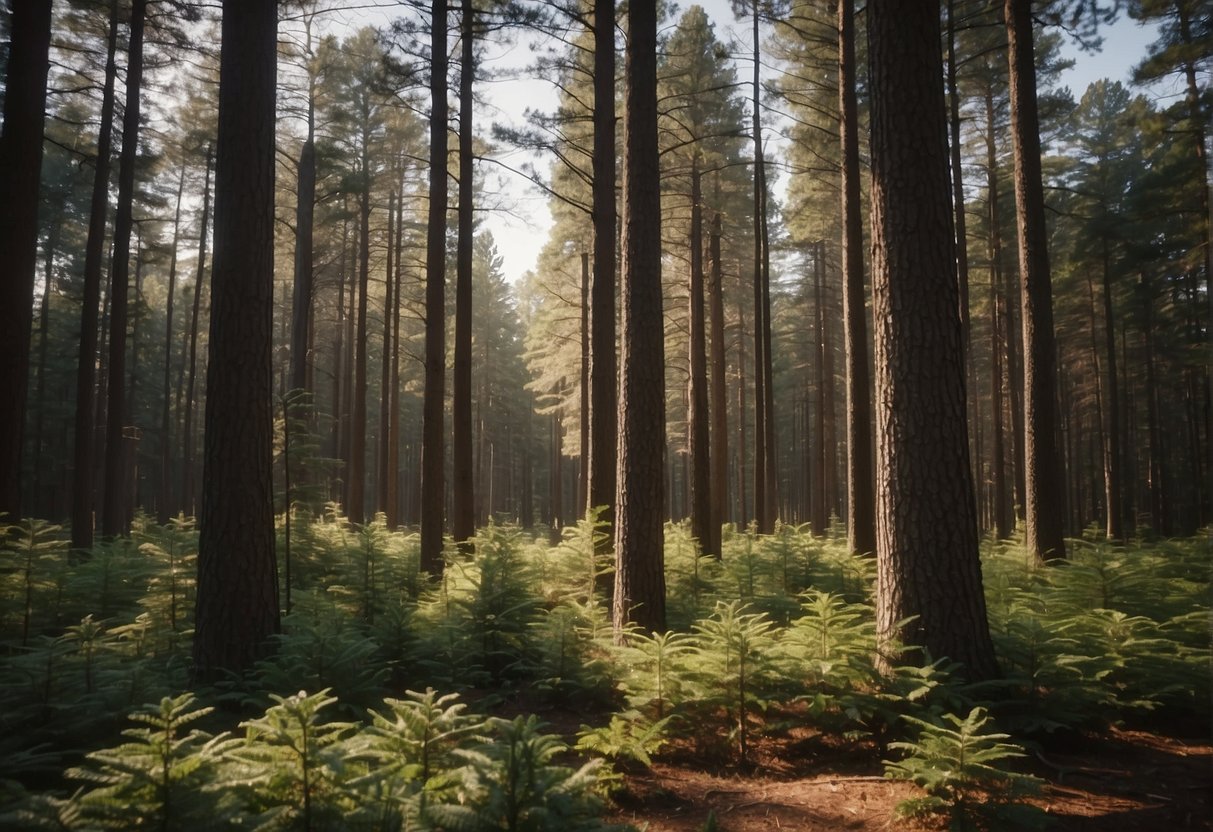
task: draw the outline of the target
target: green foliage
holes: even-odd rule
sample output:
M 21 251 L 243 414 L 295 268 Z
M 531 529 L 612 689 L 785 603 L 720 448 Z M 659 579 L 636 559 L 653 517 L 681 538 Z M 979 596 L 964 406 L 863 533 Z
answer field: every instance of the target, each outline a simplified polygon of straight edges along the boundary
M 667 727 L 674 717 L 667 717 L 653 721 L 635 709 L 612 715 L 608 725 L 595 728 L 583 725 L 578 735 L 577 749 L 597 754 L 620 766 L 638 765 L 648 769 L 652 764 L 652 756 L 668 742 Z
M 240 723 L 247 730 L 244 742 L 229 754 L 231 786 L 244 795 L 261 828 L 340 829 L 345 808 L 346 750 L 342 741 L 355 727 L 349 723 L 320 721 L 320 711 L 338 701 L 326 689 L 310 695 L 303 691 L 290 697 L 270 696 L 277 704 L 268 709 L 263 716 Z
M 86 766 L 69 769 L 66 776 L 95 785 L 77 799 L 80 821 L 89 828 L 126 829 L 139 825 L 166 830 L 187 828 L 204 829 L 219 827 L 223 819 L 219 796 L 223 785 L 217 777 L 221 760 L 235 741 L 224 735 L 213 737 L 195 728 L 184 734 L 185 727 L 209 713 L 211 708 L 195 708 L 194 694 L 186 693 L 174 698 L 164 697 L 157 706 L 148 705 L 132 714 L 129 719 L 145 726 L 122 731 L 131 741 L 120 746 L 90 753 Z
M 686 673 L 693 686 L 694 696 L 685 706 L 693 707 L 696 716 L 710 724 L 723 716 L 728 737 L 736 741 L 738 757 L 743 763 L 747 758 L 751 716 L 767 710 L 776 677 L 773 659 L 774 642 L 773 623 L 764 613 L 747 613 L 742 602 L 720 603 L 711 617 L 696 623 Z
M 382 697 L 390 666 L 372 660 L 378 649 L 377 643 L 365 634 L 357 623 L 328 597 L 311 594 L 299 598 L 295 611 L 283 619 L 283 633 L 275 636 L 276 648 L 270 657 L 259 662 L 249 683 L 254 689 L 280 695 L 303 688 L 332 690 L 345 706 L 351 709 L 372 704 Z
M 532 624 L 537 620 L 542 603 L 532 565 L 520 546 L 520 530 L 490 525 L 474 539 L 475 557 L 452 556 L 439 584 L 419 604 L 416 619 L 423 635 L 417 644 L 417 660 L 433 679 L 449 684 L 495 684 L 522 675 L 533 662 Z
M 885 761 L 886 777 L 913 781 L 928 793 L 925 799 L 906 801 L 898 806 L 898 813 L 904 817 L 940 812 L 950 815 L 952 829 L 961 830 L 988 828 L 1005 828 L 1010 819 L 1022 820 L 1024 807 L 1008 805 L 1016 798 L 1032 791 L 1039 785 L 1035 779 L 1009 771 L 996 764 L 1025 755 L 1019 746 L 1005 742 L 1010 735 L 985 730 L 990 720 L 984 709 L 976 707 L 963 719 L 948 713 L 943 718 L 951 727 L 907 716 L 906 720 L 920 729 L 916 741 L 891 743 L 890 748 L 905 751 L 907 755 L 899 761 Z
M 443 828 L 459 832 L 488 832 L 493 829 L 514 832 L 578 832 L 607 828 L 598 817 L 601 807 L 595 796 L 600 760 L 592 760 L 576 770 L 555 764 L 554 758 L 566 750 L 566 746 L 554 736 L 540 733 L 537 717 L 506 719 L 490 718 L 487 723 L 488 734 L 482 744 L 472 749 L 459 749 L 456 753 L 467 763 L 461 770 L 461 787 L 466 803 L 435 806 L 430 815 Z

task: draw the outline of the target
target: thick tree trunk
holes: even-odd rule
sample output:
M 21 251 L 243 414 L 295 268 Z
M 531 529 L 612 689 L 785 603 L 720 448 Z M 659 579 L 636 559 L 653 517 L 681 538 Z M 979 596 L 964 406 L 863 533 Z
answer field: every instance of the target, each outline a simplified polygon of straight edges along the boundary
M 453 539 L 457 542 L 468 541 L 475 534 L 475 486 L 472 438 L 472 331 L 473 187 L 473 141 L 474 15 L 472 0 L 461 0 L 461 44 L 459 141 L 458 223 L 453 388 L 453 496 L 451 523 Z
M 200 682 L 243 671 L 268 651 L 268 638 L 279 630 L 278 584 L 275 551 L 272 462 L 272 347 L 277 3 L 273 0 L 224 0 L 216 178 L 215 239 L 202 498 L 192 675 Z
M 698 540 L 702 554 L 719 557 L 719 519 L 712 509 L 710 468 L 708 387 L 704 303 L 704 279 L 700 174 L 696 157 L 692 169 L 692 206 L 690 240 L 689 333 L 689 377 L 688 406 L 690 513 L 692 535 Z
M 924 647 L 933 659 L 946 656 L 963 664 L 968 679 L 984 679 L 998 675 L 982 591 L 974 499 L 968 455 L 961 332 L 955 279 L 938 6 L 925 1 L 875 0 L 868 7 L 872 117 L 872 218 L 876 339 L 877 445 L 877 617 L 883 664 L 891 665 L 896 642 Z
M 13 5 L 4 107 L 4 126 L 0 141 L 0 250 L 4 254 L 0 260 L 0 389 L 6 392 L 0 404 L 0 515 L 18 519 L 22 510 L 20 476 L 33 314 L 33 294 L 37 261 L 38 209 L 51 21 L 51 0 L 29 0 Z
M 596 0 L 594 11 L 594 87 L 593 190 L 592 199 L 594 231 L 593 270 L 590 303 L 590 375 L 588 503 L 593 508 L 604 508 L 599 519 L 607 525 L 604 547 L 610 547 L 613 536 L 617 456 L 617 434 L 616 274 L 617 214 L 616 206 L 615 61 L 615 0 Z
M 1031 10 L 1031 0 L 1005 0 L 1004 10 L 1007 32 L 1021 289 L 1024 366 L 1024 448 L 1026 545 L 1039 559 L 1065 557 L 1061 481 L 1055 437 L 1056 381 L 1051 282 L 1045 223 Z
M 838 0 L 840 133 L 842 146 L 841 210 L 843 217 L 842 267 L 844 286 L 843 303 L 844 338 L 846 343 L 848 514 L 848 546 L 852 553 L 867 554 L 876 552 L 874 476 L 872 452 L 870 375 L 868 353 L 868 320 L 865 302 L 857 104 L 855 43 L 854 0 Z
M 639 3 L 628 7 L 629 36 L 626 53 L 625 198 L 621 372 L 619 414 L 619 453 L 616 500 L 617 514 L 615 532 L 616 567 L 612 620 L 617 641 L 630 623 L 653 633 L 665 630 L 665 591 L 662 518 L 665 427 L 664 350 L 661 263 L 660 167 L 657 134 L 656 58 L 657 47 L 655 5 Z
M 440 574 L 443 568 L 442 557 L 445 489 L 444 452 L 445 325 L 445 242 L 447 195 L 448 106 L 446 97 L 447 81 L 447 35 L 446 4 L 444 0 L 434 0 L 431 7 L 431 34 L 430 195 L 428 209 L 425 321 L 425 371 L 421 478 L 421 568 L 432 574 Z
M 130 246 L 133 223 L 134 180 L 139 131 L 143 58 L 143 38 L 148 0 L 134 0 L 131 11 L 126 93 L 123 123 L 123 143 L 119 165 L 119 188 L 110 279 L 110 321 L 105 454 L 102 508 L 102 532 L 105 537 L 113 538 L 127 533 L 123 477 L 124 432 L 127 412 L 126 404 L 125 367 L 127 342 Z
M 711 421 L 710 470 L 711 481 L 709 514 L 711 521 L 712 548 L 709 553 L 719 555 L 721 544 L 721 526 L 724 521 L 729 500 L 728 475 L 728 431 L 725 334 L 723 296 L 723 272 L 721 258 L 721 216 L 718 211 L 713 218 L 709 242 L 709 257 L 711 264 L 708 292 L 710 339 L 710 417 Z
M 117 0 L 111 0 L 104 82 L 85 258 L 79 349 L 77 357 L 71 520 L 72 548 L 81 551 L 91 548 L 93 541 L 94 471 L 96 382 L 99 310 L 101 291 L 101 276 L 107 220 L 116 70 L 116 52 L 119 21 Z

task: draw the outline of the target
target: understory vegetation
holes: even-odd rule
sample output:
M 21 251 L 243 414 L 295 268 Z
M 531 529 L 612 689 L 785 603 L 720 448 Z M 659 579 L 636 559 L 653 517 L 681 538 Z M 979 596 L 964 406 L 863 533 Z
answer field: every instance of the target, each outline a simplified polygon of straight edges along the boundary
M 989 618 L 1004 676 L 999 681 L 967 685 L 947 657 L 920 656 L 908 645 L 885 674 L 877 671 L 872 562 L 847 555 L 845 542 L 786 525 L 770 536 L 726 532 L 721 560 L 701 557 L 684 526 L 668 525 L 665 545 L 671 633 L 630 635 L 625 646 L 614 645 L 605 600 L 593 592 L 605 565 L 594 557 L 596 528 L 589 520 L 566 530 L 561 544 L 508 525 L 482 528 L 471 556 L 451 546 L 441 581 L 420 575 L 418 538 L 372 523 L 357 531 L 332 512 L 318 520 L 293 519 L 289 547 L 279 546 L 283 631 L 254 673 L 190 691 L 188 670 L 197 537 L 188 521 L 159 526 L 139 520 L 131 538 L 95 547 L 88 557 L 71 557 L 63 529 L 34 520 L 6 530 L 0 571 L 0 827 L 53 829 L 158 828 L 570 830 L 602 828 L 603 801 L 632 773 L 673 749 L 719 765 L 747 767 L 757 745 L 810 729 L 826 749 L 868 745 L 885 760 L 887 775 L 917 782 L 925 796 L 902 806 L 904 814 L 946 813 L 960 829 L 1020 822 L 1026 809 L 1014 800 L 1035 785 L 1014 762 L 1052 733 L 1092 729 L 1125 719 L 1209 717 L 1209 538 L 1126 544 L 1073 540 L 1069 560 L 1038 567 L 1016 542 L 983 544 L 983 571 Z M 559 707 L 585 718 L 578 737 L 551 735 L 530 711 Z

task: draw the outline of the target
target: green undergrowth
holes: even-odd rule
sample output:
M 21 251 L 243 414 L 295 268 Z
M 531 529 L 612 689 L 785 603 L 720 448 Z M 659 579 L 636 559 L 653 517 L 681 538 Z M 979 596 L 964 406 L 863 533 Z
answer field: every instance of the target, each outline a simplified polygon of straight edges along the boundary
M 810 734 L 886 756 L 888 773 L 923 785 L 926 796 L 906 813 L 941 811 L 975 828 L 1000 822 L 969 811 L 979 796 L 1016 785 L 1016 755 L 1057 731 L 1094 730 L 1113 721 L 1209 718 L 1210 538 L 1113 544 L 1073 539 L 1068 561 L 1035 565 L 1016 541 L 983 545 L 983 570 L 991 627 L 1004 676 L 993 682 L 965 685 L 954 663 L 907 649 L 905 665 L 877 672 L 872 560 L 849 557 L 839 536 L 815 538 L 804 528 L 784 527 L 770 537 L 726 531 L 721 559 L 700 556 L 684 525 L 667 526 L 666 559 L 670 633 L 628 633 L 623 645 L 614 644 L 605 600 L 594 592 L 609 566 L 593 553 L 602 529 L 587 521 L 565 530 L 561 544 L 508 525 L 482 529 L 469 556 L 450 546 L 443 578 L 431 581 L 419 573 L 419 537 L 374 523 L 355 531 L 332 510 L 317 519 L 294 517 L 282 633 L 254 672 L 190 691 L 188 678 L 197 536 L 188 520 L 161 527 L 139 520 L 130 538 L 71 557 L 64 529 L 32 520 L 7 529 L 0 559 L 0 811 L 11 825 L 74 829 L 123 828 L 136 809 L 161 828 L 593 829 L 598 795 L 673 747 L 725 765 L 748 765 L 760 746 Z M 536 708 L 572 710 L 586 722 L 577 738 L 548 736 L 534 720 L 501 721 L 491 714 Z M 948 750 L 958 742 L 993 754 L 971 770 Z M 409 744 L 420 729 L 424 748 L 417 762 Z

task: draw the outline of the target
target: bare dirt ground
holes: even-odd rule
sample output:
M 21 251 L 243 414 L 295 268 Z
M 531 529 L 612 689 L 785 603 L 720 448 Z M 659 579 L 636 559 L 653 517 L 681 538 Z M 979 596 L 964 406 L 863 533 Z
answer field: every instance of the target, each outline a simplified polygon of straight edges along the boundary
M 653 832 L 700 832 L 712 815 L 719 832 L 767 832 L 771 830 L 838 830 L 943 829 L 947 823 L 911 822 L 895 819 L 894 807 L 901 801 L 921 794 L 912 784 L 884 779 L 876 750 L 841 757 L 824 753 L 797 756 L 796 747 L 784 744 L 778 757 L 774 748 L 760 748 L 750 770 L 697 764 L 693 755 L 675 749 L 648 771 L 628 776 L 610 819 Z M 1028 759 L 1022 769 L 1046 781 L 1039 794 L 1029 800 L 1053 820 L 1045 828 L 1067 832 L 1078 830 L 1163 832 L 1213 829 L 1213 745 L 1208 737 L 1187 738 L 1137 729 L 1111 729 L 1102 734 L 1071 738 L 1064 749 L 1044 752 Z

